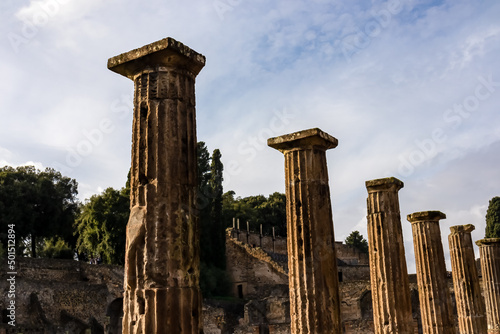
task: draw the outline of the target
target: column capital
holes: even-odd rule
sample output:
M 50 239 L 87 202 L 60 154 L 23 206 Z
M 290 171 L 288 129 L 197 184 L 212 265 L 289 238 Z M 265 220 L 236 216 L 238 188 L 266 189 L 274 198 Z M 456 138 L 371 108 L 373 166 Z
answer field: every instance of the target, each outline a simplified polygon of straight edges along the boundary
M 441 219 L 445 219 L 446 217 L 447 216 L 443 213 L 439 211 L 424 211 L 420 212 L 417 212 L 407 215 L 407 220 L 411 223 L 426 221 L 438 221 Z
M 271 147 L 276 149 L 283 153 L 297 149 L 306 149 L 317 148 L 325 150 L 337 147 L 338 143 L 338 140 L 332 136 L 324 132 L 318 128 L 311 128 L 313 129 L 304 130 L 268 139 L 267 144 Z
M 174 67 L 187 70 L 195 76 L 199 73 L 204 66 L 206 60 L 204 56 L 198 53 L 181 43 L 169 37 L 116 56 L 109 59 L 107 66 L 110 70 L 132 79 L 138 74 L 147 69 L 157 69 L 161 67 Z
M 476 241 L 476 245 L 479 246 L 499 245 L 500 245 L 500 238 L 486 238 Z
M 475 230 L 475 226 L 471 224 L 467 224 L 465 225 L 461 225 L 451 226 L 450 229 L 452 235 L 457 234 L 466 233 L 470 233 Z
M 404 187 L 404 183 L 398 179 L 394 177 L 387 177 L 389 178 L 384 178 L 366 181 L 365 183 L 368 193 L 376 192 L 385 190 L 389 190 L 393 189 L 397 191 Z

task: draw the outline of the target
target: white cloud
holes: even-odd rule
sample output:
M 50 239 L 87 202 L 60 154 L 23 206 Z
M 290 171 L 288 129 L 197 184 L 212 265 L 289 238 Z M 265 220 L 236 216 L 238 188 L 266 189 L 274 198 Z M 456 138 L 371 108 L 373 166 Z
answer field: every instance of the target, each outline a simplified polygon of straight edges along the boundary
M 3 159 L 0 161 L 6 161 L 11 159 L 12 157 L 12 152 L 5 148 L 1 147 L 0 148 L 0 159 Z

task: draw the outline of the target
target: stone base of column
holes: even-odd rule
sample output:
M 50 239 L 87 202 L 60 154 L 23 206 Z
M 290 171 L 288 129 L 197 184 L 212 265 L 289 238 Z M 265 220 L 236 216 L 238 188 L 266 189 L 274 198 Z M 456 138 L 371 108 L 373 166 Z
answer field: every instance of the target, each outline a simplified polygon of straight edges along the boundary
M 180 333 L 198 334 L 203 333 L 201 321 L 202 299 L 200 288 L 164 288 L 162 289 L 138 289 L 135 294 L 135 298 L 129 298 L 130 291 L 125 291 L 124 306 L 125 314 L 123 320 L 123 334 L 148 334 L 153 333 L 157 334 Z

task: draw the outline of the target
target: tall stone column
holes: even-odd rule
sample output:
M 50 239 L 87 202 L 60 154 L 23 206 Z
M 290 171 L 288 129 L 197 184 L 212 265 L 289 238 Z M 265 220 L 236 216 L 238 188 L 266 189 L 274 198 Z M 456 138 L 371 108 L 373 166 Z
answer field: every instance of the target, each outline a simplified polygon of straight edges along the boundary
M 337 139 L 316 128 L 269 139 L 267 145 L 282 152 L 285 157 L 286 210 L 288 235 L 287 239 L 289 266 L 291 332 L 295 334 L 308 333 L 312 334 L 341 333 L 339 287 L 334 234 L 326 158 L 326 150 L 337 146 Z
M 452 267 L 452 271 L 456 302 L 457 306 L 459 327 L 460 334 L 481 334 L 487 332 L 487 325 L 485 313 L 485 305 L 484 300 L 481 294 L 481 289 L 476 265 L 471 233 L 475 228 L 472 224 L 450 227 L 451 233 L 448 238 L 449 242 L 450 256 Z
M 488 238 L 477 241 L 476 244 L 479 246 L 484 295 L 486 307 L 486 313 L 488 328 L 488 334 L 500 334 L 500 238 Z
M 414 333 L 409 281 L 406 263 L 399 204 L 398 191 L 405 185 L 399 180 L 393 177 L 367 181 L 366 186 L 368 193 L 367 210 L 370 270 L 373 309 L 374 329 L 377 334 L 388 333 Z
M 202 301 L 199 285 L 199 228 L 196 214 L 197 192 L 197 146 L 195 112 L 195 78 L 205 64 L 205 57 L 171 38 L 167 38 L 109 59 L 107 68 L 134 81 L 135 90 L 132 145 L 131 188 L 131 213 L 127 228 L 125 269 L 123 334 L 147 333 L 202 333 L 201 309 Z
M 425 334 L 456 334 L 456 329 L 454 326 L 453 314 L 450 295 L 447 283 L 447 275 L 444 255 L 439 224 L 439 220 L 446 218 L 446 215 L 439 211 L 426 211 L 411 214 L 406 217 L 410 223 L 411 221 L 414 244 L 420 304 L 423 332 Z

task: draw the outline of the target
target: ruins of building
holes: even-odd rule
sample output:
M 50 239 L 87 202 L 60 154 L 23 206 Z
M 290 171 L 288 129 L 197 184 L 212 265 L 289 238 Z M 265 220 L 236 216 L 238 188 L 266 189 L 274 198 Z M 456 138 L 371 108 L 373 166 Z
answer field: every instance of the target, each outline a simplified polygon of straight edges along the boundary
M 196 213 L 196 135 L 194 79 L 205 63 L 205 58 L 177 41 L 168 38 L 108 60 L 110 69 L 133 80 L 135 89 L 131 192 L 131 215 L 127 228 L 126 269 L 110 266 L 94 266 L 75 261 L 40 259 L 19 259 L 16 279 L 17 299 L 17 327 L 8 326 L 9 310 L 4 298 L 1 302 L 2 318 L 0 333 L 48 334 L 85 333 L 101 334 L 164 333 L 246 334 L 325 333 L 457 333 L 477 333 L 484 330 L 484 319 L 478 324 L 469 317 L 486 318 L 488 334 L 500 334 L 500 239 L 484 239 L 479 242 L 483 272 L 482 287 L 485 299 L 485 315 L 477 301 L 481 299 L 477 286 L 471 288 L 463 282 L 481 283 L 474 271 L 462 270 L 463 262 L 473 266 L 474 255 L 471 251 L 470 226 L 454 227 L 450 237 L 455 280 L 446 272 L 439 223 L 446 216 L 438 211 L 424 211 L 408 215 L 413 233 L 418 274 L 408 276 L 404 260 L 397 193 L 403 183 L 395 178 L 367 181 L 370 257 L 360 255 L 334 241 L 333 226 L 325 151 L 338 145 L 336 139 L 316 128 L 269 139 L 268 145 L 284 153 L 287 196 L 287 239 L 230 229 L 226 238 L 228 261 L 227 270 L 232 282 L 233 302 L 205 300 L 203 308 L 199 284 L 199 234 Z M 8 280 L 8 273 L 2 272 L 0 289 L 5 296 L 12 287 Z M 453 295 L 453 282 L 458 298 Z
M 7 333 L 39 334 L 52 333 L 62 334 L 71 333 L 84 333 L 89 330 L 93 333 L 105 333 L 114 334 L 121 333 L 121 327 L 123 284 L 123 267 L 107 265 L 92 265 L 80 261 L 48 259 L 36 259 L 19 257 L 17 261 L 16 290 L 16 327 L 8 325 L 6 298 L 0 299 L 0 308 L 2 312 L 2 323 L 0 327 Z M 0 279 L 0 290 L 4 296 L 9 289 L 6 272 L 2 272 Z
M 232 296 L 239 298 L 250 298 L 266 296 L 266 285 L 288 284 L 288 260 L 286 244 L 286 238 L 279 236 L 267 236 L 256 232 L 229 228 L 226 232 L 226 246 L 227 270 L 232 286 Z M 336 241 L 338 276 L 340 282 L 365 281 L 370 279 L 369 259 L 367 254 L 352 246 L 347 245 L 340 241 Z M 273 269 L 262 269 L 265 263 Z

